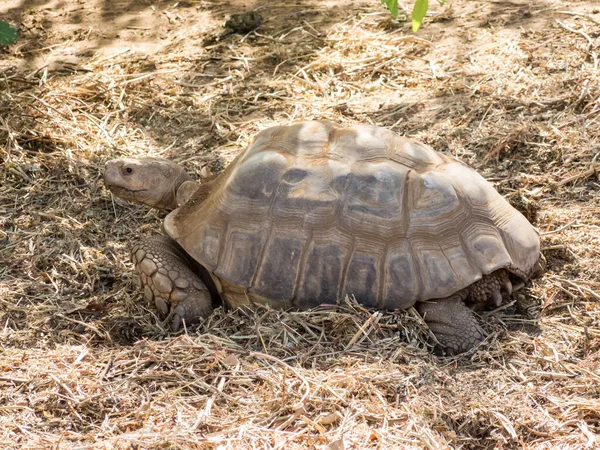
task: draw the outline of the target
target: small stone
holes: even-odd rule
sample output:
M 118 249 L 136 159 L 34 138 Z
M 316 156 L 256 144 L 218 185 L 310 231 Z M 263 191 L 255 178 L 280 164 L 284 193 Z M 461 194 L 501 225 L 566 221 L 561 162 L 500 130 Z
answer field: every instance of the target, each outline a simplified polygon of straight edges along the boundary
M 230 19 L 226 21 L 224 26 L 229 29 L 236 33 L 245 34 L 257 28 L 261 25 L 263 18 L 257 11 L 251 11 L 244 13 L 231 15 Z
M 234 367 L 238 365 L 240 362 L 236 356 L 234 354 L 230 353 L 225 357 L 223 361 L 226 365 L 230 367 Z

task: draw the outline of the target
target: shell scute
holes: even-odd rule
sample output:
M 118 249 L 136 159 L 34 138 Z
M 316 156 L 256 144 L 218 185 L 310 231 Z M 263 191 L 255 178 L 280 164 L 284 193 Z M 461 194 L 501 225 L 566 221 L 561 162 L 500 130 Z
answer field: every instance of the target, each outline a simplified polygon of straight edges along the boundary
M 405 232 L 407 222 L 402 211 L 403 200 L 405 193 L 405 181 L 408 174 L 408 169 L 388 162 L 378 162 L 376 163 L 365 163 L 357 170 L 349 174 L 344 197 L 345 201 L 339 220 L 341 226 L 359 233 L 375 233 L 385 238 L 394 232 Z
M 257 270 L 258 270 L 262 252 L 266 238 L 264 230 L 260 229 L 248 230 L 250 229 L 230 229 L 227 234 L 224 247 L 220 256 L 217 268 L 214 272 L 217 276 L 226 280 L 230 283 L 245 288 L 249 288 Z
M 422 249 L 414 255 L 418 262 L 421 282 L 431 299 L 432 298 L 443 298 L 459 284 L 453 269 L 449 260 L 441 249 L 437 248 L 430 248 L 428 249 Z
M 378 255 L 366 252 L 354 251 L 351 256 L 347 271 L 344 289 L 344 294 L 354 296 L 358 301 L 360 298 L 360 303 L 368 307 L 376 307 L 378 302 L 379 274 L 379 260 Z
M 342 191 L 344 186 L 340 186 L 343 181 L 338 177 L 334 178 L 329 167 L 322 162 L 313 165 L 309 160 L 305 166 L 304 171 L 295 165 L 284 174 L 274 199 L 271 211 L 272 217 L 288 220 L 295 218 L 300 224 L 306 222 L 313 224 L 333 223 Z
M 411 187 L 412 200 L 410 210 L 410 219 L 412 228 L 425 227 L 430 225 L 439 226 L 443 226 L 447 221 L 451 220 L 457 216 L 464 214 L 464 207 L 459 200 L 454 187 L 452 180 L 443 175 L 438 174 L 430 171 L 423 174 L 415 175 L 412 180 Z
M 307 249 L 307 257 L 303 265 L 297 296 L 298 306 L 302 308 L 313 307 L 323 303 L 333 304 L 340 298 L 341 294 L 340 286 L 343 278 L 343 270 L 351 249 L 351 244 L 341 241 L 336 237 L 328 237 L 324 235 L 320 237 L 315 236 Z
M 408 239 L 403 239 L 388 248 L 384 268 L 385 273 L 383 287 L 383 298 L 380 307 L 384 309 L 405 309 L 414 304 L 421 294 L 422 290 L 419 279 L 418 271 L 419 269 L 412 255 L 413 253 Z
M 258 272 L 249 291 L 266 298 L 271 298 L 281 300 L 291 300 L 294 296 L 300 260 L 303 250 L 304 240 L 293 235 L 283 234 L 275 234 L 270 237 L 265 246 L 263 258 L 258 267 Z

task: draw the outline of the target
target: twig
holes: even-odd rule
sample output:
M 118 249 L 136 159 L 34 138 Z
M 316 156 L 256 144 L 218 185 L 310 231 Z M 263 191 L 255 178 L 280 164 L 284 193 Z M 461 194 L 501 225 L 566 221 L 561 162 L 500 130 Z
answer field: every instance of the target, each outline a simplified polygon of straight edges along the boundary
M 559 228 L 552 230 L 544 232 L 542 232 L 539 234 L 543 236 L 559 233 L 570 227 L 572 225 L 578 221 L 574 220 L 564 225 Z
M 301 380 L 303 385 L 305 389 L 305 392 L 299 402 L 294 405 L 294 409 L 298 409 L 302 408 L 304 404 L 310 393 L 310 387 L 308 382 L 297 370 L 290 366 L 286 363 L 275 357 L 270 355 L 258 352 L 253 352 L 248 355 L 252 357 L 267 359 L 277 363 L 288 369 Z
M 348 351 L 358 340 L 360 338 L 364 335 L 366 338 L 365 330 L 370 326 L 377 323 L 381 318 L 381 312 L 377 311 L 370 316 L 354 335 L 345 347 L 343 351 Z
M 559 14 L 575 16 L 581 17 L 594 23 L 598 25 L 600 25 L 600 21 L 597 20 L 587 14 L 577 12 L 565 11 L 556 11 L 553 13 L 558 14 Z
M 557 19 L 554 19 L 556 23 L 563 28 L 569 31 L 580 35 L 584 37 L 588 42 L 588 47 L 587 52 L 591 55 L 594 62 L 594 70 L 598 70 L 598 62 L 597 57 L 593 49 L 593 42 L 590 36 L 584 32 L 580 30 L 576 30 L 563 23 Z
M 578 181 L 580 179 L 586 179 L 596 174 L 598 169 L 596 165 L 595 165 L 591 167 L 591 168 L 584 171 L 566 178 L 557 183 L 558 186 L 563 186 L 572 182 Z

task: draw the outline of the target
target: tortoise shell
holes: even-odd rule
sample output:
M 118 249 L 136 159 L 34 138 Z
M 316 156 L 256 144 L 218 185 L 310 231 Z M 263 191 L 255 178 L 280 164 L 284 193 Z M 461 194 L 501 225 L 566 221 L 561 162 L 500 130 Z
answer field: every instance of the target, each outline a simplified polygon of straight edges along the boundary
M 538 260 L 540 247 L 538 235 L 530 223 L 516 210 L 481 176 L 458 160 L 381 127 L 362 125 L 342 129 L 328 122 L 306 122 L 293 125 L 269 128 L 259 133 L 252 144 L 214 181 L 202 187 L 182 206 L 169 214 L 165 221 L 165 231 L 210 273 L 225 301 L 233 307 L 256 303 L 268 303 L 275 307 L 295 307 L 304 309 L 352 295 L 362 304 L 381 309 L 406 309 L 418 301 L 450 296 L 497 269 L 506 268 L 524 281 L 530 277 Z

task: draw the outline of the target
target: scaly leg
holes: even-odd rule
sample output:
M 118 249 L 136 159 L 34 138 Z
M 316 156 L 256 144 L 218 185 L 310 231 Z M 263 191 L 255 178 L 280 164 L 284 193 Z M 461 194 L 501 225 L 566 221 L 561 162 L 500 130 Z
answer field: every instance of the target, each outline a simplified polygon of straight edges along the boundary
M 483 277 L 460 292 L 450 297 L 443 299 L 437 299 L 418 303 L 416 307 L 440 343 L 444 346 L 447 353 L 456 354 L 469 350 L 484 339 L 486 334 L 479 324 L 477 318 L 469 306 L 477 308 L 486 306 L 499 307 L 503 301 L 503 294 L 509 296 L 514 289 L 507 270 L 501 269 Z
M 131 258 L 139 275 L 145 298 L 148 302 L 154 302 L 159 311 L 166 315 L 172 313 L 172 330 L 177 331 L 184 320 L 186 324 L 191 324 L 209 316 L 213 310 L 210 292 L 200 278 L 190 267 L 189 259 L 179 245 L 169 237 L 158 235 L 139 242 L 132 250 Z
M 500 307 L 503 301 L 503 292 L 508 296 L 513 292 L 513 286 L 510 280 L 508 271 L 504 269 L 500 269 L 487 275 L 485 275 L 479 280 L 468 287 L 468 294 L 467 301 L 477 307 L 483 306 Z M 515 286 L 515 290 L 520 286 Z
M 458 354 L 469 350 L 485 338 L 485 333 L 479 324 L 472 310 L 467 307 L 464 302 L 465 294 L 459 294 L 443 299 L 438 299 L 425 302 L 420 302 L 416 305 L 419 312 L 440 343 L 445 347 L 446 352 L 452 355 Z

